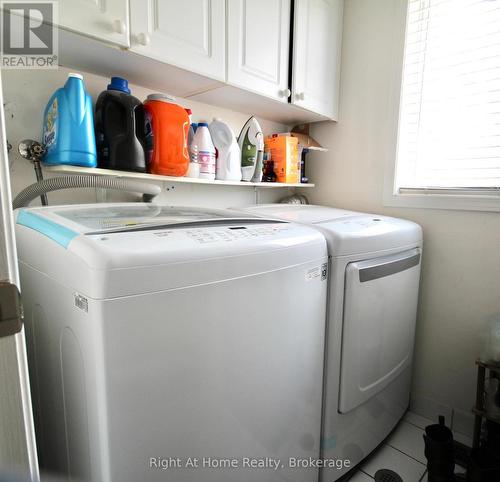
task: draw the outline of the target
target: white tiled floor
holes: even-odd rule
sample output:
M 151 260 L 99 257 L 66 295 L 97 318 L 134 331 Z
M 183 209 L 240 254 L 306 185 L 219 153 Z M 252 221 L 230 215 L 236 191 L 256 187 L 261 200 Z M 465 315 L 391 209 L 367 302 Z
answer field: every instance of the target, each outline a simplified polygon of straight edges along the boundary
M 361 471 L 359 471 L 353 475 L 349 480 L 349 482 L 370 482 L 374 480 L 371 476 L 368 475 Z
M 424 446 L 423 431 L 422 429 L 403 420 L 394 431 L 389 439 L 386 443 L 390 446 L 398 450 L 411 457 L 417 461 L 426 464 L 426 459 L 424 453 Z
M 422 477 L 426 470 L 426 466 L 397 449 L 389 445 L 383 445 L 377 452 L 377 453 L 362 465 L 361 469 L 364 473 L 373 477 L 379 469 L 388 469 L 392 470 L 400 475 L 404 482 L 418 482 Z
M 392 469 L 401 476 L 404 482 L 417 482 L 426 480 L 426 460 L 424 454 L 424 443 L 423 438 L 424 428 L 434 422 L 409 411 L 404 418 L 385 442 L 368 460 L 363 463 L 358 471 L 348 481 L 353 482 L 367 482 L 372 481 L 378 469 Z M 461 442 L 470 445 L 470 440 L 463 436 L 462 438 L 454 437 Z M 456 466 L 456 472 L 460 472 L 460 467 Z

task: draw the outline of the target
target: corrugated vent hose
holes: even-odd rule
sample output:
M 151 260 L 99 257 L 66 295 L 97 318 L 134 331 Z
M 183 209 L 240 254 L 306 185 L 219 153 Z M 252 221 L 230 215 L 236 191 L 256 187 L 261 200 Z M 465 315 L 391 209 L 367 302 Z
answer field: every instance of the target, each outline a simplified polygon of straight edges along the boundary
M 27 206 L 36 198 L 46 193 L 58 190 L 77 188 L 100 188 L 142 193 L 144 202 L 151 202 L 154 197 L 161 193 L 161 189 L 159 186 L 135 181 L 105 177 L 101 177 L 78 175 L 72 176 L 56 177 L 40 181 L 27 187 L 17 195 L 13 202 L 13 209 Z

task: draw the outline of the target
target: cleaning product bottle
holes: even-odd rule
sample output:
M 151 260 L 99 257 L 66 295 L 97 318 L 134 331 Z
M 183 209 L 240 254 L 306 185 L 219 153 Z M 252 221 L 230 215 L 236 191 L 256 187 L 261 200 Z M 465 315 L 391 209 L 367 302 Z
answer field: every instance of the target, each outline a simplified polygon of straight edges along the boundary
M 43 132 L 42 137 L 46 152 L 43 158 L 44 163 L 54 165 L 62 164 L 89 167 L 96 167 L 97 163 L 96 147 L 91 96 L 85 90 L 82 74 L 70 73 L 64 86 L 56 91 L 50 99 L 44 113 Z
M 309 179 L 306 175 L 306 156 L 308 153 L 310 151 L 299 143 L 298 146 L 298 157 L 300 160 L 300 183 L 308 183 Z
M 224 122 L 215 117 L 209 127 L 212 140 L 217 151 L 216 168 L 216 179 L 220 180 L 241 181 L 242 176 L 241 167 L 241 152 L 233 132 L 231 128 Z
M 145 114 L 146 148 L 149 173 L 171 176 L 184 176 L 188 170 L 189 162 L 189 156 L 187 143 L 189 126 L 189 118 L 187 112 L 180 106 L 175 103 L 173 98 L 163 94 L 150 94 L 144 104 Z
M 242 159 L 241 163 L 242 169 L 242 181 L 251 181 L 254 175 L 257 163 L 258 151 L 263 151 L 263 134 L 260 126 L 256 119 L 252 116 L 247 120 L 240 133 L 238 142 L 241 152 Z
M 200 171 L 199 178 L 206 179 L 214 180 L 215 178 L 216 165 L 215 156 L 215 148 L 211 138 L 207 123 L 199 122 L 194 136 L 193 143 L 197 146 L 198 154 L 198 160 Z
M 265 151 L 263 158 L 263 173 L 261 181 L 264 182 L 277 182 L 277 177 L 274 171 L 274 161 L 271 160 L 271 151 Z
M 188 135 L 188 146 L 189 156 L 190 160 L 188 170 L 185 177 L 195 178 L 199 178 L 200 168 L 199 170 L 198 155 L 198 147 L 194 141 L 194 136 L 195 132 L 192 123 L 190 124 Z
M 189 126 L 188 135 L 188 142 L 187 140 L 188 150 L 189 150 L 191 145 L 193 141 L 194 135 L 194 130 L 192 126 L 192 125 Z
M 144 118 L 144 112 L 142 104 L 138 99 L 131 95 L 127 80 L 119 77 L 112 77 L 107 89 L 100 94 L 96 102 L 95 121 L 95 127 L 98 161 L 98 166 L 104 168 L 131 171 L 146 172 Z
M 188 147 L 188 151 L 190 158 L 190 163 L 191 161 L 191 156 L 190 147 L 194 136 L 195 130 L 193 126 L 192 117 L 192 110 L 189 108 L 185 108 L 185 110 L 188 115 L 189 122 L 188 139 L 187 145 Z
M 200 178 L 200 165 L 198 161 L 198 148 L 196 144 L 192 143 L 189 148 L 190 158 L 189 167 L 185 177 L 194 178 Z

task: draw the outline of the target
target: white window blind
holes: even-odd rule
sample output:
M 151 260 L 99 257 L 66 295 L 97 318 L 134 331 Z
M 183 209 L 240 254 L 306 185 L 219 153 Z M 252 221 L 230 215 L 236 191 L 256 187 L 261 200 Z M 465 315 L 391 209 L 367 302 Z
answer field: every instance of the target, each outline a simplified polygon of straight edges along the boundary
M 401 193 L 407 188 L 438 188 L 478 191 L 496 191 L 500 186 L 500 0 L 409 0 L 401 98 L 396 173 L 396 189 Z

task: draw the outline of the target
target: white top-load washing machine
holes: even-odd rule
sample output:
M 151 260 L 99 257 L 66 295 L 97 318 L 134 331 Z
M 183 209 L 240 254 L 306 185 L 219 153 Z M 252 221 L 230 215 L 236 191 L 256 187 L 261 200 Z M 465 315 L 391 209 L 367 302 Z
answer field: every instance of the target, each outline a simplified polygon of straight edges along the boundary
M 41 461 L 46 469 L 66 474 L 67 479 L 100 482 L 174 481 L 178 482 L 265 481 L 317 482 L 318 468 L 295 469 L 288 458 L 319 457 L 327 283 L 327 249 L 324 237 L 318 231 L 302 225 L 272 221 L 228 211 L 156 206 L 149 204 L 101 204 L 22 209 L 16 213 L 16 229 Z
M 252 206 L 244 211 L 313 226 L 323 233 L 327 241 L 331 263 L 328 316 L 322 456 L 326 458 L 346 458 L 356 465 L 381 443 L 401 418 L 408 407 L 409 399 L 422 248 L 422 234 L 420 226 L 412 222 L 395 218 L 311 205 L 273 204 Z M 322 472 L 322 481 L 330 482 L 346 471 L 326 468 Z

